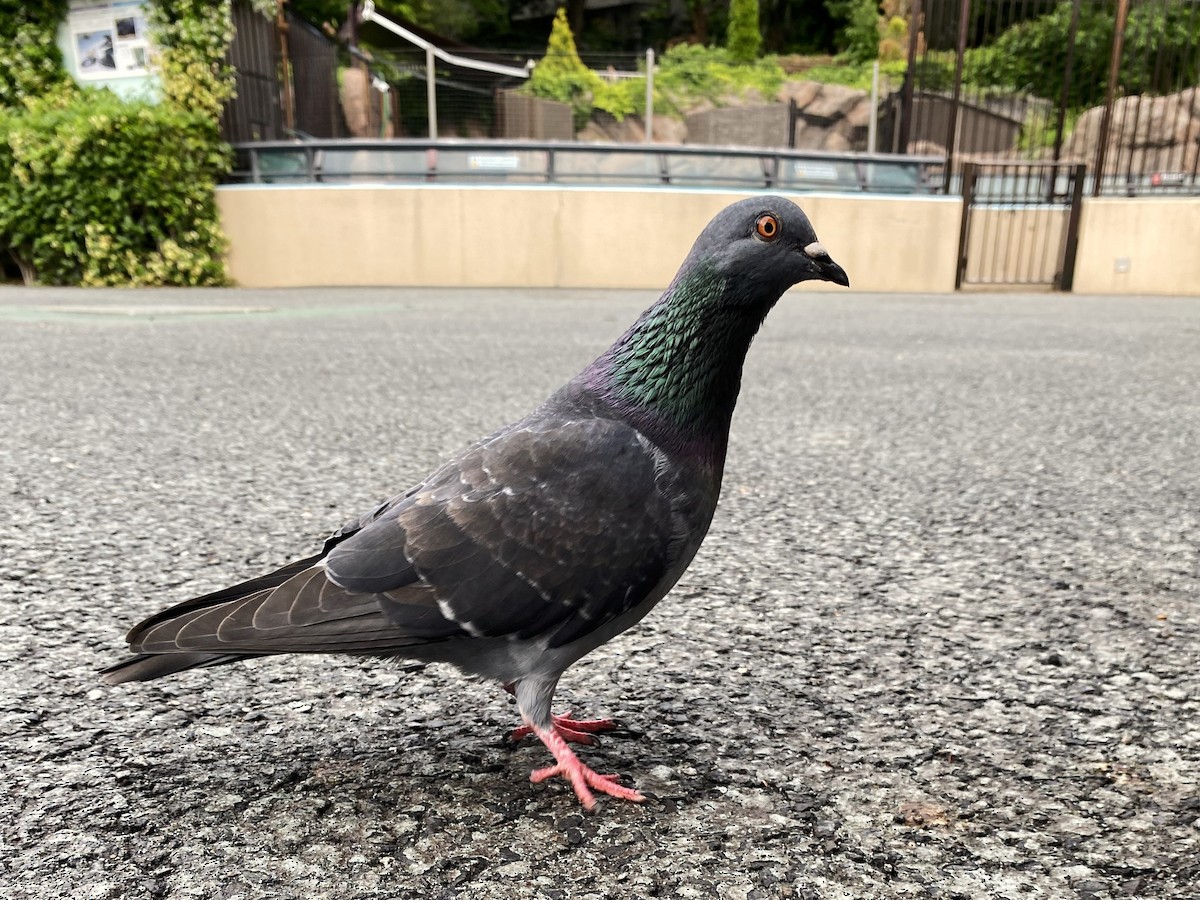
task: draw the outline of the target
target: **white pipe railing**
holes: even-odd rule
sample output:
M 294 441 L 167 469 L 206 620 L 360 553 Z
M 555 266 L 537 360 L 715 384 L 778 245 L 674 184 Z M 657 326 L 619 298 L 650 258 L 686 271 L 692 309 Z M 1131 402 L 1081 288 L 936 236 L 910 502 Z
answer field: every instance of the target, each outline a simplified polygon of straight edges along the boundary
M 519 68 L 481 61 L 448 53 L 430 42 L 377 13 L 371 0 L 363 4 L 360 14 L 361 20 L 373 22 L 420 48 L 435 57 L 451 65 L 519 78 L 528 78 L 535 64 L 530 59 L 523 68 Z

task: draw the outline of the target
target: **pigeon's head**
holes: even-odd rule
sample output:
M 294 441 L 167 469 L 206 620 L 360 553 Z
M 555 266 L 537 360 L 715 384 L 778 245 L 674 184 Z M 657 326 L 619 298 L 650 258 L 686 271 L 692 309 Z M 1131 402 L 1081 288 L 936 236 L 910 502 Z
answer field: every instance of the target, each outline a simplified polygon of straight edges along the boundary
M 772 301 L 793 285 L 803 281 L 822 280 L 849 287 L 846 271 L 833 261 L 818 239 L 805 213 L 794 202 L 779 196 L 756 196 L 739 201 L 722 210 L 701 233 L 690 255 L 693 260 L 711 265 L 731 290 L 749 298 L 773 293 Z

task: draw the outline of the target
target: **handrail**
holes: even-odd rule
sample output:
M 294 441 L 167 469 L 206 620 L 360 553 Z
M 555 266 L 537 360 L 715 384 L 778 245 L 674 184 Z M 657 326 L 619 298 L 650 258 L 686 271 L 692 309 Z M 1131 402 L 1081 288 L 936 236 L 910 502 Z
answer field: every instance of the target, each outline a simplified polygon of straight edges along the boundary
M 361 9 L 359 16 L 361 20 L 377 24 L 450 65 L 519 78 L 529 79 L 534 64 L 532 60 L 528 60 L 525 67 L 520 69 L 454 55 L 442 49 L 376 12 L 374 3 L 368 0 Z
M 928 173 L 944 165 L 943 157 L 770 148 L 725 147 L 704 145 L 662 145 L 516 140 L 428 139 L 362 139 L 262 141 L 234 145 L 240 164 L 228 180 L 244 183 L 341 183 L 374 179 L 455 183 L 520 182 L 621 184 L 714 185 L 766 188 L 802 185 L 810 190 L 827 184 L 828 189 L 932 194 L 938 188 Z M 647 160 L 639 171 L 564 170 L 562 163 L 571 156 L 642 156 Z M 760 165 L 747 171 L 679 171 L 682 160 L 758 160 Z M 397 153 L 424 154 L 405 169 L 388 168 Z M 467 172 L 461 167 L 462 152 L 477 154 Z M 355 152 L 352 169 L 339 162 L 339 155 Z M 531 167 L 529 158 L 514 155 L 533 152 L 546 154 Z M 894 171 L 898 177 L 881 182 L 879 169 Z M 455 154 L 447 166 L 440 157 L 447 152 Z

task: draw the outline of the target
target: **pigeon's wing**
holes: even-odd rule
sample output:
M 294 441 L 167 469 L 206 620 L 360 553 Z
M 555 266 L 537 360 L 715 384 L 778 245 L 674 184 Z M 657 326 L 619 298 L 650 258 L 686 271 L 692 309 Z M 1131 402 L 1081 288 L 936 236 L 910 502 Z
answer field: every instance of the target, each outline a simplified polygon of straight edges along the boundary
M 632 607 L 654 589 L 678 553 L 670 501 L 659 485 L 658 453 L 632 428 L 610 420 L 590 419 L 522 427 L 500 433 L 442 467 L 423 484 L 349 524 L 329 541 L 324 558 L 290 566 L 254 582 L 164 611 L 136 627 L 128 636 L 133 650 L 143 653 L 213 652 L 251 654 L 290 652 L 387 653 L 431 641 L 470 636 L 531 637 L 546 633 L 551 647 L 568 643 Z
M 551 647 L 572 641 L 638 603 L 659 583 L 678 551 L 670 499 L 661 486 L 659 453 L 631 427 L 611 420 L 591 419 L 529 424 L 500 434 L 468 451 L 384 514 L 332 550 L 324 563 L 331 579 L 351 590 L 384 590 L 413 571 L 433 594 L 443 615 L 471 635 L 530 637 L 553 630 Z

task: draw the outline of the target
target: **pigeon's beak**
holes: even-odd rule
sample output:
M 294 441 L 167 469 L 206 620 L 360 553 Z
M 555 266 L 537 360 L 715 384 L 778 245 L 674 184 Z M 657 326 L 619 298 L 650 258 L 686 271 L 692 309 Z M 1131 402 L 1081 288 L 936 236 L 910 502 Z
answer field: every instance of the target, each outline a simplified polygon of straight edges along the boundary
M 844 269 L 832 260 L 823 246 L 819 242 L 815 241 L 804 247 L 802 252 L 814 263 L 821 279 L 849 288 L 849 279 Z

